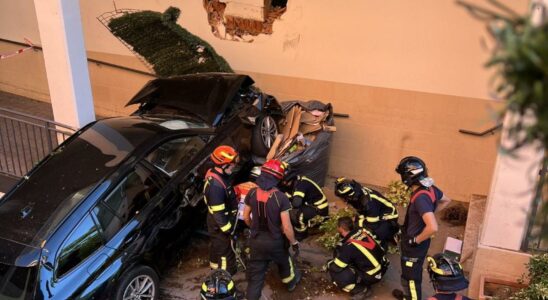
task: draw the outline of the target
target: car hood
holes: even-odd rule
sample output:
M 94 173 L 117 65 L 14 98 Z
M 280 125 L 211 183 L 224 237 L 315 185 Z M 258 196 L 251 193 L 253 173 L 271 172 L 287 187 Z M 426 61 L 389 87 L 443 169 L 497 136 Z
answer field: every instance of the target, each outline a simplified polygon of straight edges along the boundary
M 251 86 L 254 82 L 252 78 L 246 75 L 226 73 L 203 73 L 199 74 L 195 74 L 155 79 L 148 82 L 126 105 L 140 104 L 142 113 L 157 106 L 173 108 L 184 113 L 189 113 L 200 118 L 209 125 L 213 125 L 219 116 L 223 114 L 240 89 Z

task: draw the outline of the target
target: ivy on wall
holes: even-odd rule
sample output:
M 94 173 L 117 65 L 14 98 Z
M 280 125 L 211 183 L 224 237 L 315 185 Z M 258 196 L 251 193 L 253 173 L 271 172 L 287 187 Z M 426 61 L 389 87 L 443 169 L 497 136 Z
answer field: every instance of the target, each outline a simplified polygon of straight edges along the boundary
M 180 14 L 180 9 L 170 6 L 164 13 L 149 11 L 128 12 L 119 17 L 111 19 L 108 26 L 113 34 L 131 46 L 133 50 L 145 59 L 151 64 L 156 74 L 161 77 L 207 72 L 233 72 L 228 63 L 206 42 L 180 26 L 176 22 Z

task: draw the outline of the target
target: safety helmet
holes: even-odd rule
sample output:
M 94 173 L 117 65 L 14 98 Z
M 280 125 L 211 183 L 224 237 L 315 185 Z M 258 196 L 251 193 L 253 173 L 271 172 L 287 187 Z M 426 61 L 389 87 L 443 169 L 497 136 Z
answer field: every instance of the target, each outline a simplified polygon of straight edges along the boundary
M 229 164 L 235 161 L 238 155 L 237 151 L 232 147 L 230 146 L 224 145 L 220 145 L 222 146 L 218 146 L 211 154 L 210 157 L 213 162 L 217 165 L 221 166 L 224 165 Z
M 250 173 L 250 177 L 253 179 L 255 179 L 259 177 L 261 173 L 261 167 L 259 166 L 255 166 L 251 169 Z
M 401 177 L 402 182 L 408 186 L 411 186 L 415 184 L 421 184 L 421 180 L 427 179 L 428 175 L 426 165 L 419 157 L 409 156 L 402 159 L 398 165 L 395 170 Z
M 261 168 L 261 173 L 267 173 L 272 175 L 276 178 L 280 180 L 283 179 L 285 172 L 285 164 L 280 161 L 276 159 L 270 159 L 263 164 Z
M 208 300 L 216 299 L 229 300 L 236 300 L 236 290 L 234 286 L 234 283 L 230 275 L 227 271 L 220 269 L 216 269 L 205 279 L 202 285 L 200 292 L 201 299 Z
M 361 186 L 356 181 L 347 179 L 344 177 L 338 177 L 335 182 L 335 195 L 345 200 L 345 201 L 352 202 L 357 200 L 362 195 Z
M 438 253 L 432 257 L 428 255 L 427 260 L 428 264 L 427 269 L 433 285 L 436 290 L 446 292 L 456 292 L 467 288 L 469 283 L 465 277 L 461 265 L 455 260 L 443 253 Z

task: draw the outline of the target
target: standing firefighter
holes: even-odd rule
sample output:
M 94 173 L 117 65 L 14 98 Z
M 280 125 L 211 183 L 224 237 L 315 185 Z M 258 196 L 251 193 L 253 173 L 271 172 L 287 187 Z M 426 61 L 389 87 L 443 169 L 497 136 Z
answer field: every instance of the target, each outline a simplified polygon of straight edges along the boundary
M 441 210 L 448 205 L 451 200 L 444 195 L 442 191 L 433 185 L 433 179 L 428 176 L 426 165 L 420 158 L 410 156 L 402 159 L 396 168 L 396 172 L 400 174 L 402 182 L 408 186 L 412 191 L 411 197 L 404 223 L 402 230 L 401 249 L 401 257 L 402 281 L 403 291 L 397 289 L 393 291 L 393 296 L 398 299 L 410 299 L 414 300 L 421 299 L 422 270 L 424 261 L 430 244 L 430 238 L 438 231 L 438 226 L 434 212 L 437 210 Z
M 338 232 L 342 236 L 342 240 L 335 250 L 334 259 L 328 262 L 327 268 L 334 284 L 344 291 L 349 293 L 354 296 L 360 297 L 365 296 L 371 285 L 380 281 L 387 269 L 389 262 L 385 257 L 385 253 L 383 249 L 368 233 L 366 229 L 360 228 L 354 229 L 354 225 L 351 217 L 342 217 L 338 219 L 337 228 Z
M 250 249 L 250 254 L 247 267 L 247 278 L 248 282 L 247 299 L 255 300 L 260 298 L 268 266 L 271 261 L 276 263 L 282 282 L 286 284 L 289 291 L 293 291 L 300 280 L 301 276 L 294 264 L 293 260 L 290 254 L 288 240 L 297 256 L 299 251 L 299 243 L 295 238 L 289 215 L 291 207 L 289 199 L 275 187 L 283 177 L 285 170 L 281 162 L 277 160 L 269 160 L 261 167 L 261 173 L 256 182 L 258 187 L 251 190 L 245 200 L 244 220 L 251 230 L 249 245 Z
M 213 152 L 210 157 L 216 166 L 207 171 L 205 178 L 204 193 L 204 199 L 208 208 L 207 223 L 208 231 L 211 240 L 209 253 L 210 259 L 210 267 L 213 269 L 222 269 L 227 271 L 231 274 L 237 273 L 237 266 L 234 253 L 231 247 L 231 241 L 232 223 L 233 219 L 232 212 L 237 209 L 236 204 L 234 191 L 229 182 L 229 178 L 237 162 L 238 153 L 232 147 L 223 145 L 216 148 Z
M 294 174 L 290 174 L 282 183 L 283 187 L 287 188 L 292 196 L 291 198 L 292 210 L 290 214 L 291 216 L 291 220 L 295 230 L 295 234 L 298 240 L 301 240 L 307 237 L 308 233 L 309 221 L 317 216 L 327 217 L 329 214 L 329 207 L 327 198 L 320 186 L 311 179 L 305 176 L 297 176 Z
M 399 230 L 398 222 L 398 213 L 394 204 L 384 197 L 380 192 L 364 187 L 355 181 L 341 177 L 336 180 L 335 189 L 336 196 L 341 197 L 356 209 L 359 214 L 356 219 L 356 225 L 362 228 L 366 228 L 374 234 L 376 238 L 380 241 L 382 245 L 386 250 L 387 242 L 394 241 L 394 237 Z

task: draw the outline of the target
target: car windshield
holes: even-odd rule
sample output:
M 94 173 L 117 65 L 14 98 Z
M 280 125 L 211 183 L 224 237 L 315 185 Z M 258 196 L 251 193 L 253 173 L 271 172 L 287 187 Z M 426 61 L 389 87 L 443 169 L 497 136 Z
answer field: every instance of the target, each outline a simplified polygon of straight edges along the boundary
M 0 263 L 0 299 L 32 299 L 32 294 L 36 283 L 37 267 L 19 267 Z

